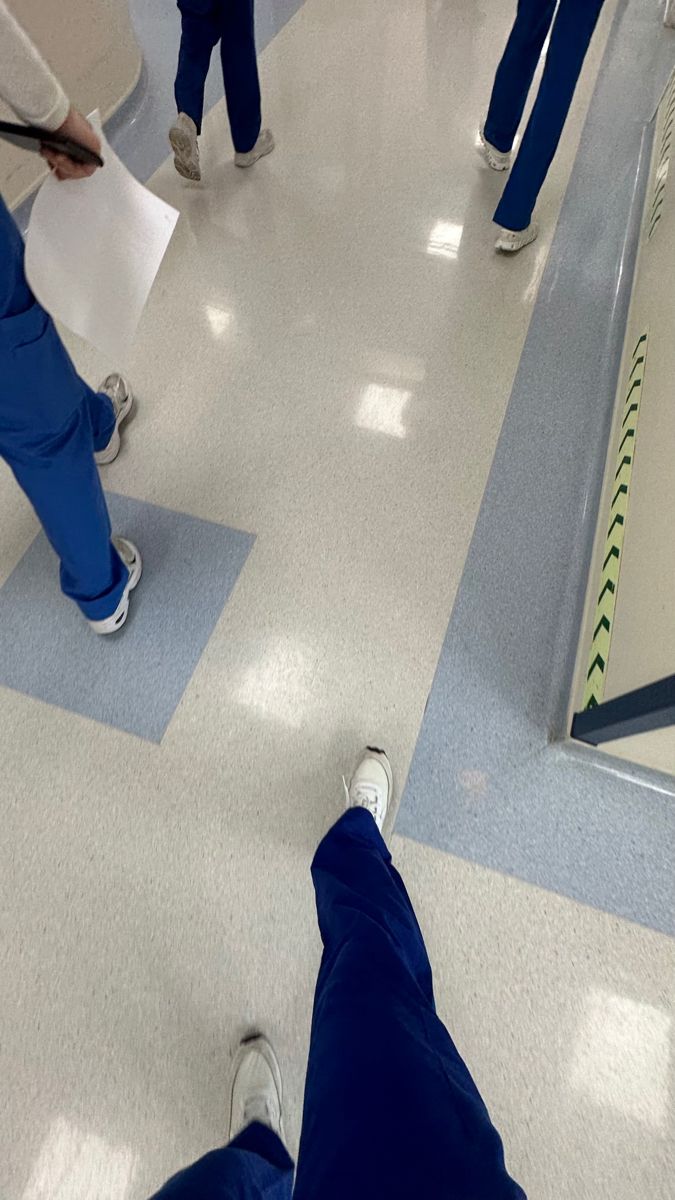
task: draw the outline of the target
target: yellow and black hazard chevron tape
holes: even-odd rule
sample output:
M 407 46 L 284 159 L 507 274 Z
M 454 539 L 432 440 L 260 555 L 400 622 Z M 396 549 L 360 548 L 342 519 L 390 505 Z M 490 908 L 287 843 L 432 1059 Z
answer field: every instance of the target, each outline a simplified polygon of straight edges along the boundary
M 583 709 L 595 707 L 602 702 L 608 665 L 629 499 L 648 340 L 648 334 L 646 330 L 638 339 L 629 364 L 613 487 L 603 559 L 599 593 L 596 606 L 593 633 L 583 703 Z
M 647 237 L 651 239 L 661 220 L 670 162 L 671 149 L 675 125 L 675 72 L 674 70 L 659 107 L 659 113 L 663 113 L 663 121 L 656 165 L 652 195 L 652 199 L 647 220 Z

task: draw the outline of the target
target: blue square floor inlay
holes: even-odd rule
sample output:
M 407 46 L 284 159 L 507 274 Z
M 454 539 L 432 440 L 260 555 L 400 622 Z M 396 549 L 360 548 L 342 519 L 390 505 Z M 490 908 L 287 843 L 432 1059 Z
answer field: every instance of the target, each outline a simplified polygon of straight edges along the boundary
M 183 694 L 249 554 L 255 536 L 218 524 L 115 494 L 107 494 L 113 528 L 138 544 L 144 563 L 143 577 L 132 597 L 129 619 L 119 634 L 100 638 L 90 631 L 76 606 L 60 594 L 58 563 L 43 533 L 38 535 L 0 590 L 0 684 L 155 742 L 160 741 Z

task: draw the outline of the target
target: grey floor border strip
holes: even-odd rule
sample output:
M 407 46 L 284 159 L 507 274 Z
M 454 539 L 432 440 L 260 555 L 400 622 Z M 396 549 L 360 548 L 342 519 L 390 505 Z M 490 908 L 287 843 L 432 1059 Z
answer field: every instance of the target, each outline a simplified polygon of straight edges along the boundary
M 658 10 L 634 0 L 619 2 L 535 308 L 397 819 L 396 832 L 667 933 L 675 933 L 675 799 L 673 782 L 554 741 L 562 736 L 588 570 L 632 279 L 648 154 L 644 133 L 675 58 L 675 38 L 660 25 Z

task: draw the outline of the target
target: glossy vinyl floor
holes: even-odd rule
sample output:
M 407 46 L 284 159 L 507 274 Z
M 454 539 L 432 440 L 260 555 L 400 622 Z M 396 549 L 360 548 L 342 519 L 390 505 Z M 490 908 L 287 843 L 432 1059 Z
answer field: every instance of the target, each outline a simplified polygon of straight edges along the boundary
M 179 1166 L 223 1140 L 229 1055 L 243 1029 L 259 1023 L 277 1044 L 286 1079 L 289 1141 L 296 1146 L 313 984 L 319 953 L 308 870 L 315 843 L 341 808 L 341 775 L 366 739 L 388 745 L 400 785 L 408 770 L 615 7 L 608 3 L 542 203 L 543 237 L 515 262 L 494 258 L 489 218 L 502 185 L 476 154 L 475 133 L 512 13 L 512 4 L 307 0 L 261 55 L 265 111 L 279 143 L 274 154 L 247 174 L 233 168 L 222 102 L 206 118 L 203 187 L 185 185 L 166 162 L 150 183 L 183 214 L 144 319 L 131 372 L 140 401 L 120 458 L 106 473 L 109 489 L 147 508 L 245 533 L 256 540 L 159 741 L 6 687 L 0 691 L 0 733 L 3 749 L 3 962 L 0 1003 L 4 1017 L 0 1151 L 6 1200 L 141 1200 Z M 533 1198 L 668 1197 L 673 1165 L 673 942 L 659 933 L 395 834 L 394 853 L 415 900 L 436 971 L 438 1003 L 504 1135 L 510 1168 Z M 0 584 L 20 567 L 37 527 L 5 471 L 1 475 Z M 164 620 L 180 644 L 190 622 L 189 600 L 176 604 L 167 578 Z M 92 381 L 111 366 L 73 342 L 77 363 Z M 165 656 L 167 690 L 176 688 L 176 663 Z M 136 633 L 157 609 L 137 606 Z

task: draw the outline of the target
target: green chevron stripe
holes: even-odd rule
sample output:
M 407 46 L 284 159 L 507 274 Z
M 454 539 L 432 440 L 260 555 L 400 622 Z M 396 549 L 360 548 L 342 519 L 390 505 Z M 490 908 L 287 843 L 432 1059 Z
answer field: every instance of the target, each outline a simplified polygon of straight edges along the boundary
M 607 592 L 613 596 L 617 588 L 615 584 L 612 580 L 607 580 L 600 594 L 599 603 L 603 600 Z
M 619 546 L 615 544 L 616 545 L 612 545 L 603 563 L 603 573 L 614 557 L 618 561 L 620 557 L 620 550 Z
M 600 654 L 596 654 L 589 668 L 587 678 L 589 680 L 597 669 L 601 675 L 605 672 L 606 662 Z
M 658 202 L 653 206 L 650 218 L 650 226 L 648 234 L 648 237 L 651 238 L 658 222 L 662 216 L 661 208 L 664 197 L 663 193 Z
M 635 360 L 629 376 L 629 382 L 631 381 L 636 370 L 640 365 L 644 363 L 645 355 L 638 355 L 636 358 L 634 354 Z
M 651 211 L 651 218 L 652 222 L 657 213 L 660 209 L 662 205 L 664 198 L 665 185 L 658 197 L 655 196 Z
M 626 369 L 625 387 L 622 420 L 619 428 L 620 440 L 616 452 L 616 469 L 614 478 L 617 485 L 610 505 L 601 572 L 601 586 L 596 603 L 594 628 L 590 649 L 583 703 L 584 710 L 596 706 L 603 700 L 611 642 L 628 508 L 643 379 L 647 353 L 648 333 L 644 332 L 638 339 Z M 628 446 L 632 453 L 625 453 Z
M 593 641 L 596 641 L 601 631 L 604 630 L 609 634 L 611 629 L 609 618 L 603 615 L 597 625 L 593 635 Z
M 651 241 L 660 224 L 664 211 L 663 207 L 667 186 L 669 162 L 668 161 L 675 132 L 675 71 L 659 105 L 658 118 L 661 124 L 658 148 L 654 153 L 655 163 L 655 173 L 654 188 L 645 227 L 646 239 Z
M 627 403 L 630 399 L 633 391 L 641 386 L 642 381 L 641 377 L 633 381 L 626 397 L 626 401 Z

